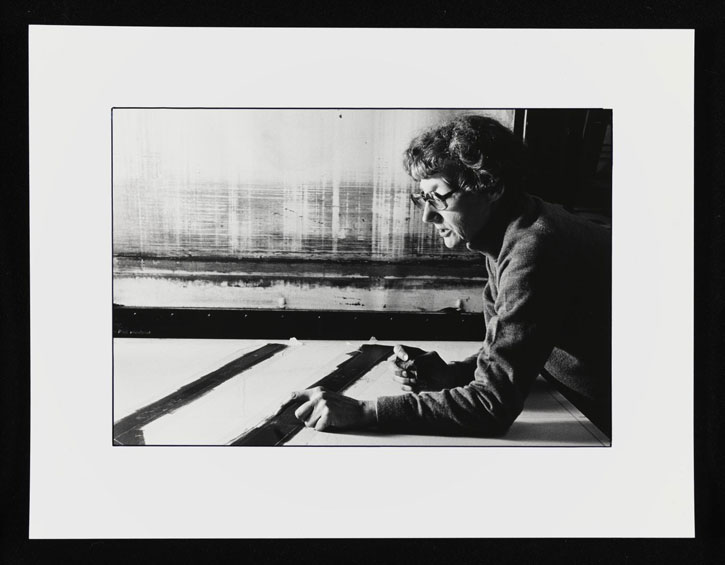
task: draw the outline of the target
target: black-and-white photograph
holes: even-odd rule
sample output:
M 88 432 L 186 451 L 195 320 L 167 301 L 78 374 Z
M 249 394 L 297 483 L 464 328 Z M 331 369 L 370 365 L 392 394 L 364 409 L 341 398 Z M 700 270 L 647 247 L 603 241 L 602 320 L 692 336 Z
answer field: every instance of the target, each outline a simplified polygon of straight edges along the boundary
M 28 533 L 31 539 L 511 538 L 690 537 L 695 535 L 693 278 L 694 182 L 694 151 L 693 30 L 617 29 L 169 28 L 33 25 L 29 31 L 30 445 Z
M 113 361 L 113 446 L 396 446 L 599 447 L 612 445 L 611 359 L 612 343 L 612 165 L 613 113 L 611 109 L 345 108 L 244 108 L 116 107 L 112 109 Z

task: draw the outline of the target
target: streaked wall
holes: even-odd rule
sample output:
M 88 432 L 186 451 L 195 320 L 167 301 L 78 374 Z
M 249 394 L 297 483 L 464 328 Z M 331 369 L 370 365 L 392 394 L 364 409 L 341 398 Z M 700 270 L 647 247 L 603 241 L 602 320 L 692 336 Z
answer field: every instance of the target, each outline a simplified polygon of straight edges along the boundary
M 401 166 L 401 155 L 412 137 L 425 127 L 451 116 L 452 110 L 259 110 L 117 109 L 113 111 L 114 254 L 118 256 L 201 258 L 258 258 L 263 257 L 351 259 L 391 261 L 450 256 L 429 226 L 424 226 L 407 196 L 413 185 Z M 512 127 L 513 110 L 481 112 L 490 114 Z
M 402 168 L 402 153 L 412 138 L 425 128 L 453 116 L 457 110 L 245 109 L 113 109 L 113 216 L 114 304 L 151 307 L 270 308 L 345 309 L 437 310 L 457 306 L 479 312 L 483 273 L 469 267 L 451 270 L 451 264 L 472 264 L 481 259 L 466 250 L 448 251 L 431 226 L 424 225 L 408 196 L 414 184 Z M 514 110 L 466 111 L 491 115 L 513 129 Z M 371 265 L 380 265 L 389 271 L 372 273 Z M 413 265 L 414 271 L 400 270 L 402 265 Z

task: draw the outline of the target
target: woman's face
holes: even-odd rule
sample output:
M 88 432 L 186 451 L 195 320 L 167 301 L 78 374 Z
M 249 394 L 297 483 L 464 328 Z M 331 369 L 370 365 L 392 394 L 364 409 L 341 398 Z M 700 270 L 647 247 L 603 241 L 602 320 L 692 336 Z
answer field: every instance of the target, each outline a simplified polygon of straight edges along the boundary
M 428 203 L 425 204 L 423 215 L 424 222 L 433 224 L 447 248 L 454 248 L 461 244 L 470 242 L 474 237 L 488 222 L 491 212 L 492 199 L 488 194 L 457 191 L 446 200 L 447 206 L 446 210 L 437 210 Z M 427 193 L 436 193 L 442 196 L 454 192 L 447 182 L 438 176 L 421 180 L 419 186 L 421 191 Z

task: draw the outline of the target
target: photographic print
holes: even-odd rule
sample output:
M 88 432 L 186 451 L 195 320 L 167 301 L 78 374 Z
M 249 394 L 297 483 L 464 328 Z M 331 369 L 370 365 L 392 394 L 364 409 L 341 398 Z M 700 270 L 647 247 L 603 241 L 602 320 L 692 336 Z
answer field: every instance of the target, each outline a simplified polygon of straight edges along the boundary
M 177 108 L 114 108 L 112 112 L 114 365 L 113 380 L 113 445 L 346 446 L 607 446 L 611 444 L 611 225 L 612 111 L 603 109 Z
M 692 30 L 134 28 L 42 25 L 29 29 L 31 386 L 30 538 L 201 538 L 672 537 L 693 535 L 693 412 L 692 275 L 693 231 Z M 302 491 L 328 495 L 328 503 L 306 504 Z M 279 520 L 304 508 L 306 520 Z M 344 520 L 335 505 L 345 496 Z

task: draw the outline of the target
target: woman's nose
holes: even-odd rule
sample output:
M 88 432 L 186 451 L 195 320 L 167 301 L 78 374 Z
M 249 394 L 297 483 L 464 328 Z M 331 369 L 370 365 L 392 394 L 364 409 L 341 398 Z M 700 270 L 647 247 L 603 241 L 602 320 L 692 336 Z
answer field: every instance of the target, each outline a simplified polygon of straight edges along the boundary
M 423 213 L 422 220 L 427 223 L 438 223 L 442 219 L 440 215 L 436 209 L 432 207 L 430 203 L 426 201 Z

